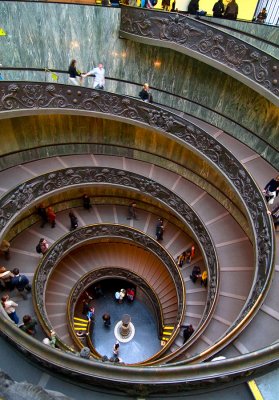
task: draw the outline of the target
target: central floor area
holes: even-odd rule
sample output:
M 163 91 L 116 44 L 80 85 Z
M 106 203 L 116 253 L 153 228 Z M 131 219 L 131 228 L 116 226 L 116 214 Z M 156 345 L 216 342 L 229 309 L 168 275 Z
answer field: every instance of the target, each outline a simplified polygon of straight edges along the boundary
M 92 342 L 99 354 L 105 355 L 109 358 L 113 357 L 113 347 L 117 339 L 114 333 L 114 329 L 117 323 L 121 320 L 124 314 L 129 314 L 131 317 L 131 321 L 135 329 L 135 334 L 131 341 L 124 343 L 120 342 L 119 352 L 118 356 L 124 364 L 138 363 L 147 359 L 162 349 L 158 335 L 156 321 L 153 314 L 145 302 L 135 296 L 134 301 L 130 303 L 125 298 L 122 303 L 118 303 L 115 298 L 115 292 L 123 287 L 123 281 L 119 280 L 110 280 L 102 284 L 102 289 L 103 295 L 96 299 L 92 300 L 90 304 L 95 308 L 95 324 L 92 336 Z M 102 317 L 104 313 L 109 313 L 111 317 L 111 324 L 108 328 L 104 324 Z

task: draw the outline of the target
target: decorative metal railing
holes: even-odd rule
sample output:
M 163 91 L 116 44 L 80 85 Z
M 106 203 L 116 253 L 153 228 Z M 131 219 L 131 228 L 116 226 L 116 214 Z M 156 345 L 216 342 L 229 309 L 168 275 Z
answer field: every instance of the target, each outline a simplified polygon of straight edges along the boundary
M 209 273 L 209 284 L 207 301 L 204 313 L 197 331 L 201 329 L 205 323 L 208 315 L 212 311 L 215 306 L 219 283 L 218 263 L 212 240 L 206 228 L 192 208 L 182 199 L 168 189 L 154 181 L 137 174 L 112 168 L 92 167 L 76 167 L 70 169 L 60 170 L 56 171 L 36 177 L 20 185 L 12 191 L 5 194 L 0 201 L 1 212 L 0 219 L 0 229 L 4 232 L 21 211 L 29 207 L 32 203 L 57 191 L 65 190 L 69 187 L 92 184 L 105 184 L 116 185 L 140 192 L 148 196 L 156 198 L 170 210 L 180 219 L 186 223 L 202 249 Z M 51 256 L 49 256 L 47 265 L 53 265 L 54 261 L 52 258 L 57 256 L 58 249 L 61 256 L 63 248 L 57 247 Z M 39 288 L 38 299 L 42 298 L 44 282 L 44 277 L 39 286 L 39 282 L 36 288 Z M 174 276 L 176 286 L 180 287 L 179 281 Z M 43 309 L 38 308 L 42 315 Z M 150 244 L 150 250 L 155 246 Z M 179 319 L 181 316 L 182 310 L 180 310 Z
M 120 36 L 125 38 L 159 46 L 166 47 L 185 53 L 218 69 L 230 75 L 244 83 L 267 98 L 276 105 L 279 105 L 279 60 L 269 55 L 247 43 L 199 20 L 177 13 L 154 12 L 151 10 L 141 10 L 131 7 L 121 7 L 121 17 Z
M 185 308 L 185 290 L 182 276 L 173 259 L 167 251 L 151 237 L 146 235 L 135 229 L 119 224 L 115 225 L 111 224 L 100 224 L 96 225 L 90 225 L 79 228 L 65 235 L 54 243 L 43 258 L 38 267 L 35 274 L 33 287 L 34 303 L 47 329 L 51 331 L 52 327 L 49 321 L 45 305 L 46 289 L 46 284 L 55 267 L 64 256 L 76 247 L 84 245 L 87 242 L 95 242 L 105 238 L 116 238 L 128 241 L 141 246 L 156 255 L 167 269 L 172 279 L 177 298 L 177 322 L 181 324 L 181 318 L 183 317 Z M 85 290 L 86 282 L 91 279 L 93 274 L 100 275 L 99 269 L 81 279 L 72 293 L 72 306 L 70 309 L 71 316 L 73 316 L 73 306 L 81 292 Z M 155 313 L 163 320 L 163 311 L 157 308 Z M 115 270 L 112 265 L 111 271 L 112 275 Z
M 98 92 L 88 89 L 58 85 L 23 83 L 12 84 L 4 81 L 0 86 L 0 117 L 33 114 L 39 114 L 53 110 L 84 115 L 95 115 L 137 124 L 154 130 L 163 132 L 175 140 L 197 152 L 215 167 L 231 184 L 242 200 L 255 237 L 254 247 L 256 276 L 254 280 L 255 284 L 240 316 L 231 328 L 230 339 L 236 336 L 243 329 L 260 305 L 263 300 L 270 283 L 273 268 L 274 250 L 274 241 L 271 221 L 267 213 L 264 199 L 259 189 L 248 173 L 230 152 L 213 138 L 190 122 L 165 110 L 160 109 L 154 105 L 106 92 Z M 102 181 L 100 173 L 94 169 L 95 173 L 91 174 L 89 168 L 84 168 L 84 180 L 71 169 L 50 174 L 45 177 L 39 177 L 18 187 L 13 193 L 3 197 L 1 203 L 0 226 L 3 234 L 12 221 L 30 202 L 48 195 L 53 190 L 61 190 L 61 185 L 91 183 L 93 176 L 96 183 Z M 138 176 L 128 179 L 125 172 L 114 170 L 113 175 L 108 168 L 102 170 L 105 182 L 112 185 L 118 183 L 122 185 L 127 184 L 131 189 L 138 190 L 162 200 L 176 213 L 180 214 L 186 222 L 194 225 L 193 232 L 200 223 L 187 214 L 185 204 L 172 193 L 170 193 L 152 181 Z M 234 375 L 236 370 L 241 374 L 240 370 L 237 366 L 238 359 L 246 363 L 240 367 L 244 377 L 246 372 L 258 367 L 265 359 L 270 363 L 276 363 L 274 355 L 278 350 L 276 345 L 255 354 L 240 357 L 230 362 L 220 363 L 222 370 L 214 366 L 207 368 L 206 376 L 212 378 L 218 369 L 218 374 Z M 178 375 L 171 377 L 174 366 L 161 366 L 168 371 L 162 379 L 158 378 L 157 391 L 162 389 L 166 382 L 177 382 L 178 387 L 182 387 Z M 149 369 L 140 368 L 146 387 L 148 386 Z M 203 233 L 197 236 L 207 249 L 207 238 Z M 210 248 L 210 257 L 207 259 L 210 273 L 210 265 L 214 256 Z M 190 372 L 192 367 L 180 366 L 180 371 Z M 123 373 L 128 375 L 122 378 L 127 382 L 129 374 L 124 367 Z M 125 386 L 124 381 L 120 382 L 122 374 L 119 378 L 119 386 Z M 136 379 L 134 374 L 130 378 L 134 383 Z M 187 377 L 183 374 L 183 383 Z M 198 380 L 200 385 L 202 378 Z M 101 380 L 107 378 L 103 376 Z
M 129 270 L 129 271 L 122 268 L 112 266 L 108 268 L 102 267 L 88 273 L 76 282 L 72 290 L 68 300 L 68 323 L 72 337 L 75 341 L 75 335 L 72 323 L 75 312 L 76 306 L 81 295 L 86 289 L 97 281 L 99 282 L 111 278 L 121 278 L 130 282 L 142 291 L 148 300 L 149 303 L 153 310 L 153 316 L 156 321 L 158 339 L 160 339 L 161 334 L 164 323 L 164 315 L 159 297 L 154 289 L 149 285 L 147 281 L 137 274 Z M 161 351 L 151 357 L 152 359 L 156 359 L 170 347 L 170 343 L 169 345 L 161 349 Z M 183 292 L 183 283 L 180 297 L 177 301 L 182 305 L 185 301 L 185 291 Z M 90 348 L 93 350 L 93 355 L 100 359 L 101 355 L 95 350 L 92 340 Z M 171 336 L 170 340 L 172 344 L 177 334 Z M 119 226 L 119 230 L 121 230 L 122 226 Z M 123 240 L 122 231 L 121 233 L 121 237 Z M 175 275 L 177 272 L 173 271 Z M 178 333 L 179 329 L 175 331 Z
M 154 104 L 167 109 L 174 113 L 183 112 L 187 115 L 198 116 L 192 111 L 197 110 L 202 110 L 198 118 L 203 121 L 213 124 L 214 120 L 218 120 L 220 125 L 220 123 L 226 125 L 226 134 L 232 134 L 230 127 L 231 125 L 234 132 L 240 130 L 245 137 L 251 135 L 257 138 L 257 144 L 270 148 L 269 152 L 277 152 L 277 148 L 274 144 L 267 140 L 262 136 L 260 136 L 256 130 L 252 131 L 249 127 L 244 125 L 232 115 L 225 114 L 211 107 L 204 103 L 199 102 L 187 97 L 179 95 L 150 85 L 153 95 L 153 102 Z M 19 81 L 45 82 L 54 83 L 69 84 L 68 71 L 55 69 L 41 68 L 5 67 L 0 68 L 6 80 L 15 83 Z M 106 85 L 107 91 L 134 98 L 138 98 L 137 94 L 142 87 L 142 83 L 133 82 L 108 76 L 106 76 Z M 90 88 L 91 81 L 83 82 L 83 86 Z M 260 155 L 265 158 L 264 154 Z M 250 143 L 245 144 L 249 146 Z
M 136 122 L 156 130 L 162 131 L 198 152 L 215 166 L 231 183 L 242 199 L 244 205 L 247 209 L 255 234 L 256 284 L 251 295 L 253 300 L 248 299 L 244 313 L 248 312 L 255 302 L 258 295 L 268 283 L 272 272 L 272 266 L 274 254 L 273 249 L 273 233 L 270 219 L 266 212 L 266 207 L 264 199 L 259 189 L 246 170 L 240 163 L 227 149 L 211 136 L 190 122 L 166 110 L 162 110 L 154 105 L 103 91 L 95 91 L 91 89 L 52 84 L 22 83 L 16 83 L 2 82 L 0 86 L 0 117 L 9 114 L 11 110 L 14 116 L 25 114 L 34 114 L 53 109 L 90 115 L 101 115 L 131 123 Z M 146 183 L 147 187 L 146 192 L 155 197 L 162 199 L 160 188 L 154 191 L 152 183 Z M 172 193 L 167 193 L 166 197 L 169 205 L 175 204 Z M 54 186 L 49 175 L 46 179 L 45 187 L 49 189 Z M 200 243 L 205 246 L 203 251 L 207 252 L 206 239 L 199 236 Z M 74 183 L 74 177 L 68 172 L 67 180 L 69 184 Z M 122 177 L 122 183 L 126 181 L 126 173 L 119 173 L 118 181 Z M 193 222 L 186 212 L 185 219 L 194 229 Z M 138 186 L 139 190 L 143 190 L 143 179 L 139 177 Z M 84 174 L 90 183 L 90 170 Z M 184 215 L 179 205 L 177 204 L 178 214 Z M 207 260 L 211 265 L 211 249 Z M 108 178 L 108 183 L 113 183 L 113 177 Z M 7 203 L 11 208 L 12 202 L 7 199 Z M 20 201 L 21 193 L 19 193 L 18 199 L 14 200 Z M 3 216 L 0 220 L 0 228 L 3 220 Z M 34 191 L 30 188 L 30 194 Z M 208 270 L 211 274 L 211 266 Z M 58 176 L 59 184 L 61 180 Z M 82 179 L 78 179 L 82 184 Z M 53 179 L 57 178 L 54 174 Z

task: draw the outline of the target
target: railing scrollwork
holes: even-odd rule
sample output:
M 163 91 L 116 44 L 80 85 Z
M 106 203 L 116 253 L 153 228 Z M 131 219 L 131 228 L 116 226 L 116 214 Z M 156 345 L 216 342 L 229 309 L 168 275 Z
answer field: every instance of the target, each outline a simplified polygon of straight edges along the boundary
M 149 44 L 156 44 L 157 46 L 168 47 L 180 51 L 200 60 L 210 64 L 243 82 L 266 97 L 276 105 L 279 105 L 279 61 L 275 58 L 265 53 L 261 50 L 225 32 L 206 23 L 182 14 L 174 13 L 156 12 L 147 9 L 141 10 L 131 7 L 121 7 L 121 17 L 120 36 Z

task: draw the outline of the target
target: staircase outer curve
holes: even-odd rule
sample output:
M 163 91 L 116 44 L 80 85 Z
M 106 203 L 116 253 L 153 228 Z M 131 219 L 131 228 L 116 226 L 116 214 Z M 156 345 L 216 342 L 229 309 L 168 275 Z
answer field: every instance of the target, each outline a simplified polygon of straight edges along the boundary
M 240 81 L 255 90 L 279 107 L 279 61 L 275 58 L 259 49 L 225 32 L 202 21 L 177 13 L 168 13 L 161 11 L 156 11 L 145 9 L 140 11 L 137 7 L 121 7 L 121 17 L 120 36 L 127 39 L 161 47 L 166 47 L 188 55 L 214 67 L 222 71 Z
M 245 360 L 247 361 L 246 368 L 249 369 L 253 366 L 254 369 L 255 367 L 255 361 L 253 364 L 253 359 L 255 356 L 255 359 L 260 360 L 261 363 L 267 361 L 267 358 L 270 363 L 273 363 L 277 361 L 278 351 L 277 347 L 275 346 L 270 346 L 270 348 L 257 352 L 257 356 L 249 354 L 251 355 L 245 356 L 243 357 L 238 360 L 233 360 L 229 363 L 230 362 L 226 362 L 219 364 L 220 367 L 217 366 L 213 364 L 212 365 L 213 370 L 217 371 L 218 369 L 218 375 L 221 376 L 226 369 L 226 365 L 228 367 L 227 374 L 228 375 L 230 375 L 229 368 L 230 370 L 230 366 L 234 366 L 235 368 L 231 373 L 231 374 L 235 374 L 237 369 L 238 371 L 239 373 L 240 371 L 239 366 L 237 367 L 236 361 Z M 171 119 L 168 118 L 165 113 L 162 113 L 151 106 L 151 107 L 148 112 L 152 112 L 151 115 L 151 122 L 150 120 L 145 122 L 152 123 L 151 125 L 153 129 L 157 129 L 164 130 L 164 128 L 167 133 L 176 124 L 174 123 L 178 123 L 177 116 L 171 116 Z M 263 212 L 263 215 L 259 216 L 257 212 L 249 202 L 248 203 L 248 208 L 252 214 L 255 219 L 250 223 L 253 223 L 254 227 L 255 233 L 259 233 L 258 230 L 264 228 L 265 230 L 265 234 L 267 234 L 270 227 L 270 222 Z M 262 256 L 261 260 L 264 264 L 265 261 L 267 267 L 269 266 L 272 261 L 273 257 L 272 256 L 272 250 L 270 249 L 268 250 L 269 245 L 263 247 L 265 249 L 261 248 L 262 240 L 263 240 L 265 244 L 270 242 L 270 247 L 272 247 L 272 243 L 270 241 L 270 237 L 268 242 L 266 242 L 267 237 L 262 237 L 258 240 L 259 248 L 259 256 Z M 181 384 L 185 379 L 185 372 L 187 369 L 187 367 L 181 366 L 180 372 L 183 372 L 183 377 L 179 374 L 179 370 L 175 367 L 175 371 L 172 371 L 172 368 L 168 366 L 169 367 L 162 367 L 162 372 L 164 368 L 165 369 L 167 370 L 169 375 L 168 374 L 167 381 L 170 382 L 172 381 L 169 379 L 173 377 L 172 382 L 178 382 L 179 379 Z M 145 370 L 139 369 L 139 371 L 142 375 L 141 379 L 138 379 L 137 373 L 137 369 L 133 369 L 133 382 L 140 382 L 147 385 L 148 387 L 148 372 L 145 372 Z M 231 166 L 230 172 L 229 170 L 230 176 L 233 172 L 232 168 L 233 166 L 233 162 L 234 158 L 229 158 L 231 161 L 230 167 Z M 63 358 L 65 362 L 65 366 L 68 365 L 69 367 L 69 363 L 67 363 L 67 359 L 68 355 L 63 354 L 62 357 Z M 128 374 L 124 366 L 123 369 L 121 367 L 121 372 L 119 375 L 119 380 L 121 380 L 121 377 L 122 373 L 125 374 L 125 370 Z M 10 334 L 10 324 L 7 324 L 7 330 L 5 331 L 8 337 Z M 70 109 L 75 109 L 74 104 L 79 103 L 77 102 L 79 101 L 74 101 L 72 105 L 68 103 Z M 23 337 L 23 341 L 20 345 L 21 347 L 28 342 L 27 338 Z M 241 169 L 241 178 L 245 180 L 245 171 Z M 35 352 L 40 351 L 40 346 L 38 345 L 33 347 Z M 152 384 L 154 383 L 158 383 L 158 388 L 160 387 L 160 383 L 152 377 Z M 133 111 L 133 115 L 135 116 L 134 112 L 137 111 L 137 105 L 136 107 L 137 102 L 135 102 Z M 10 101 L 12 98 L 12 102 L 17 103 L 15 96 L 10 96 Z M 258 199 L 260 203 L 261 197 L 257 192 L 257 189 L 256 191 L 257 195 L 254 197 Z M 107 378 L 109 379 L 109 376 L 108 378 L 110 368 L 104 367 L 102 368 L 108 372 Z M 239 191 L 242 196 L 245 194 L 241 192 L 241 187 L 238 182 L 237 188 L 238 186 Z M 134 123 L 137 119 L 137 123 L 143 123 L 138 118 L 134 117 Z M 228 152 L 219 145 L 220 146 L 219 150 L 222 149 L 227 156 L 228 156 Z M 216 160 L 214 157 L 214 161 L 220 166 L 219 160 L 218 156 Z M 95 96 L 97 97 L 107 96 L 109 95 L 104 93 L 105 94 L 99 95 Z M 265 257 L 267 253 L 268 254 L 267 258 L 263 257 L 262 251 L 266 252 L 265 253 Z M 21 334 L 18 332 L 16 332 L 15 336 L 21 337 Z M 249 179 L 249 186 L 253 185 L 252 181 L 253 180 Z M 179 127 L 183 126 L 183 122 L 180 120 Z M 161 124 L 153 123 L 157 121 L 158 121 L 158 117 Z M 0 323 L 3 327 L 3 321 L 1 317 Z M 270 350 L 274 351 L 274 353 L 271 357 Z M 7 214 L 3 216 L 5 221 L 7 218 Z M 214 144 L 214 139 L 211 143 L 211 144 L 213 148 Z M 196 144 L 197 148 L 201 148 L 200 147 L 197 142 Z M 52 89 L 50 90 L 54 91 L 53 86 L 55 85 L 51 85 Z M 201 367 L 201 371 L 205 370 L 204 369 L 202 365 Z M 188 371 L 191 371 L 191 367 L 188 367 Z M 159 370 L 158 373 L 158 377 L 161 375 Z M 62 100 L 62 104 L 66 105 L 65 104 L 61 98 L 59 99 Z M 188 132 L 188 133 L 190 137 L 192 132 Z M 92 371 L 94 366 L 90 363 L 92 369 Z M 211 374 L 211 378 L 214 377 L 214 374 Z M 145 108 L 149 108 L 150 106 L 144 106 Z M 241 369 L 243 372 L 243 366 L 242 364 Z M 260 209 L 260 213 L 262 214 L 262 209 Z M 7 105 L 11 104 L 11 102 L 8 102 Z M 200 130 L 197 134 L 201 134 Z M 210 154 L 206 154 L 207 158 Z M 220 369 L 222 366 L 222 374 Z M 222 170 L 224 170 L 224 164 L 223 166 Z M 3 221 L 5 225 L 5 223 L 2 218 L 2 223 Z M 100 106 L 98 110 L 99 112 L 100 110 Z M 72 366 L 72 372 L 73 370 L 73 364 Z M 186 385 L 189 385 L 188 381 Z M 51 349 L 49 352 L 52 353 Z M 53 99 L 49 102 L 51 103 Z M 206 369 L 208 370 L 208 365 Z M 176 377 L 178 379 L 175 379 L 175 375 Z M 58 103 L 61 105 L 61 102 Z M 141 104 L 140 107 L 143 107 Z M 123 118 L 123 112 L 121 115 L 122 115 Z M 264 226 L 261 224 L 264 223 Z M 165 375 L 163 374 L 162 378 Z M 154 121 L 154 117 L 156 117 Z M 251 363 L 249 366 L 249 362 Z M 82 369 L 82 365 L 81 363 L 81 367 Z M 175 373 L 173 374 L 171 373 L 173 372 Z M 257 360 L 256 363 L 258 366 L 257 362 Z M 16 87 L 13 88 L 16 89 Z M 35 104 L 38 105 L 38 103 Z M 18 109 L 19 110 L 20 106 Z M 211 149 L 212 152 L 212 147 Z M 216 152 L 215 155 L 216 157 Z M 240 177 L 238 180 L 239 181 Z M 202 371 L 201 374 L 202 376 Z M 172 374 L 173 376 L 171 377 Z M 150 379 L 149 382 L 150 384 Z M 200 381 L 199 384 L 200 386 Z
M 182 268 L 183 277 L 187 286 L 187 297 L 186 302 L 187 310 L 184 324 L 192 323 L 195 328 L 195 333 L 187 343 L 187 349 L 191 344 L 191 355 L 199 353 L 207 349 L 221 337 L 241 312 L 251 288 L 254 274 L 252 246 L 248 238 L 224 208 L 198 187 L 196 187 L 172 172 L 145 163 L 116 156 L 95 155 L 91 158 L 90 154 L 82 156 L 66 156 L 62 158 L 54 158 L 26 164 L 23 170 L 34 176 L 39 166 L 39 174 L 43 172 L 40 163 L 48 171 L 49 165 L 53 165 L 48 175 L 54 176 L 54 167 L 87 165 L 87 168 L 94 164 L 106 169 L 112 165 L 122 169 L 128 177 L 131 171 L 140 171 L 142 179 L 153 177 L 157 183 L 161 182 L 176 194 L 188 202 L 205 221 L 214 243 L 219 260 L 220 278 L 222 282 L 220 289 L 222 293 L 214 313 L 208 312 L 209 302 L 205 310 L 201 291 L 191 282 L 189 277 L 192 266 L 200 263 L 200 257 L 194 257 L 193 263 Z M 112 213 L 112 207 L 94 204 L 93 214 L 80 210 L 77 215 L 80 216 L 82 225 L 99 223 L 103 221 L 123 224 L 127 224 L 126 211 L 114 205 Z M 177 236 L 178 231 L 171 226 L 169 211 L 165 216 L 166 230 L 163 244 L 175 259 L 190 245 L 191 241 L 184 240 L 182 235 Z M 11 243 L 15 251 L 21 253 L 22 249 L 32 252 L 36 244 L 33 235 L 40 237 L 40 228 L 36 226 L 26 230 Z M 157 218 L 144 210 L 144 205 L 140 207 L 140 220 L 133 221 L 133 226 L 148 235 L 153 236 Z M 55 230 L 49 228 L 46 233 L 48 240 L 52 243 L 58 240 L 60 236 L 67 232 L 68 216 L 66 212 L 57 214 L 59 225 Z M 18 176 L 21 172 L 21 167 L 16 167 L 11 170 L 11 174 Z M 4 186 L 8 186 L 7 178 L 10 174 L 3 172 L 0 176 L 5 181 Z M 95 198 L 96 185 L 91 182 L 90 186 L 93 191 L 89 197 Z M 199 351 L 192 351 L 192 342 L 199 342 Z M 229 272 L 232 265 L 237 265 L 237 276 Z M 62 310 L 59 311 L 55 323 L 62 325 L 60 317 Z M 176 344 L 179 349 L 182 345 L 182 337 L 179 337 Z M 161 216 L 162 210 L 160 203 L 160 209 L 153 212 Z M 55 171 L 61 180 L 65 180 L 59 171 Z M 29 272 L 32 260 L 26 261 Z M 200 335 L 208 325 L 210 321 L 210 329 Z M 82 257 L 83 264 L 87 264 L 86 258 Z M 187 362 L 189 362 L 190 353 L 187 351 Z M 173 182 L 177 182 L 176 188 L 173 187 Z M 69 263 L 65 263 L 66 270 Z M 212 299 L 210 292 L 208 298 Z M 185 346 L 180 350 L 185 351 Z M 52 197 L 52 203 L 56 200 Z M 224 255 L 230 253 L 229 257 Z M 77 267 L 81 263 L 77 262 Z M 59 303 L 59 307 L 64 305 Z M 172 348 L 172 352 L 177 350 Z M 78 204 L 80 207 L 80 198 Z M 63 336 L 67 333 L 63 332 Z

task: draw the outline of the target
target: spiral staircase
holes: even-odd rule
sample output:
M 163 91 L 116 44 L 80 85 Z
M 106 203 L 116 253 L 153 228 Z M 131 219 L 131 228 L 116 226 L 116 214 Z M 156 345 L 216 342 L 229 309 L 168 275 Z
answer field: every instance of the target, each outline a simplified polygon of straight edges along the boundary
M 38 340 L 28 337 L 10 322 L 2 311 L 0 325 L 3 336 L 33 361 L 53 372 L 71 379 L 77 377 L 82 384 L 102 390 L 113 383 L 116 393 L 144 397 L 181 392 L 188 395 L 244 382 L 278 366 L 278 350 L 279 304 L 277 300 L 278 262 L 278 239 L 260 190 L 269 179 L 277 174 L 276 168 L 254 150 L 222 130 L 182 111 L 145 103 L 128 96 L 59 84 L 20 82 L 0 82 L 0 111 L 1 125 L 12 140 L 3 147 L 1 154 L 0 189 L 1 199 L 1 240 L 6 237 L 11 243 L 11 257 L 4 265 L 9 268 L 19 266 L 21 271 L 33 280 L 32 300 L 25 301 L 12 294 L 19 302 L 19 316 L 36 313 L 41 329 Z M 92 360 L 83 360 L 75 354 L 81 348 L 71 326 L 74 307 L 71 302 L 80 287 L 84 291 L 88 285 L 85 281 L 90 274 L 103 277 L 108 269 L 127 277 L 141 280 L 143 286 L 149 287 L 164 325 L 174 325 L 173 335 L 156 354 L 139 364 L 115 365 L 101 361 L 101 355 L 92 351 Z M 156 30 L 160 24 L 152 21 L 156 33 L 140 29 L 138 10 L 127 7 L 122 12 L 121 37 L 157 46 Z M 277 104 L 278 98 L 274 85 L 277 61 L 271 60 L 272 87 L 255 81 L 246 72 L 226 67 L 225 71 Z M 36 208 L 41 201 L 55 208 L 57 215 L 56 228 L 41 227 Z M 190 280 L 191 268 L 197 264 L 209 274 L 207 289 Z M 195 258 L 180 269 L 176 265 L 177 257 L 194 243 L 196 248 Z M 51 330 L 56 331 L 59 349 L 48 348 L 39 340 Z M 36 243 L 42 236 L 50 243 L 50 249 L 43 257 L 35 252 Z M 163 242 L 156 242 L 155 227 L 159 216 L 164 218 L 165 229 Z M 74 209 L 80 227 L 74 231 L 69 230 L 69 209 Z M 137 203 L 138 219 L 127 219 L 127 207 L 132 200 Z M 183 344 L 183 325 L 194 325 L 195 333 Z M 85 193 L 90 196 L 93 205 L 90 212 L 82 208 L 81 196 Z M 206 22 L 190 21 L 193 30 L 201 32 Z M 217 354 L 225 357 L 224 361 L 210 362 Z M 197 58 L 203 59 L 204 47 L 200 47 Z M 189 54 L 193 56 L 193 46 L 187 43 Z M 160 37 L 161 45 L 166 47 L 165 38 Z M 151 19 L 161 15 L 150 13 Z

